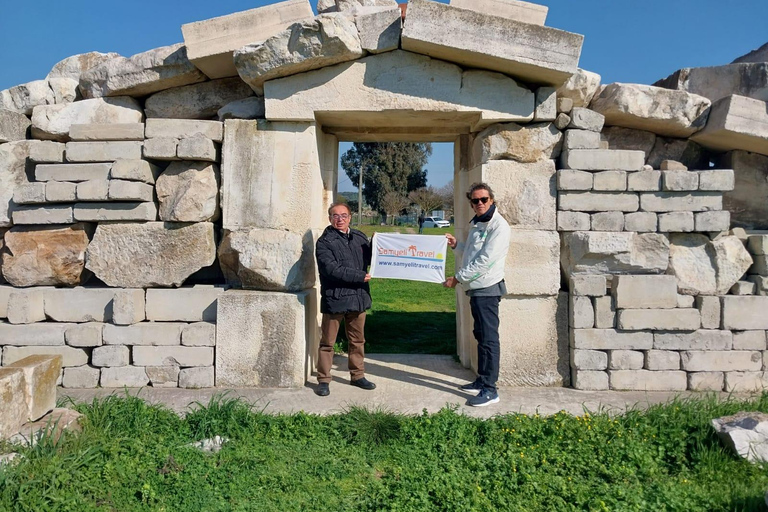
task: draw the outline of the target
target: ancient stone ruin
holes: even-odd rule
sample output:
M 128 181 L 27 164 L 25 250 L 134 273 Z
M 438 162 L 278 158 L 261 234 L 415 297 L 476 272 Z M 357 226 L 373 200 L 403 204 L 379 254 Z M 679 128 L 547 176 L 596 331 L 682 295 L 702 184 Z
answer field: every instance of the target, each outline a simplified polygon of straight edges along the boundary
M 681 70 L 654 85 L 602 83 L 599 75 L 577 68 L 584 37 L 545 26 L 547 8 L 513 0 L 410 0 L 405 11 L 393 0 L 320 0 L 315 17 L 307 0 L 289 1 L 182 26 L 183 43 L 130 56 L 94 53 L 73 56 L 57 64 L 44 79 L 0 91 L 0 340 L 3 368 L 31 355 L 61 355 L 63 386 L 295 387 L 303 385 L 312 371 L 319 332 L 318 285 L 313 250 L 337 187 L 339 141 L 447 141 L 455 143 L 455 186 L 458 196 L 474 181 L 490 182 L 513 233 L 506 273 L 509 295 L 501 302 L 502 384 L 528 386 L 570 386 L 587 390 L 755 390 L 766 385 L 768 310 L 768 230 L 768 182 L 768 56 L 761 50 L 725 66 Z M 469 368 L 475 364 L 468 299 L 459 292 L 456 318 L 460 361 Z M 464 238 L 471 213 L 465 201 L 456 200 L 456 237 Z

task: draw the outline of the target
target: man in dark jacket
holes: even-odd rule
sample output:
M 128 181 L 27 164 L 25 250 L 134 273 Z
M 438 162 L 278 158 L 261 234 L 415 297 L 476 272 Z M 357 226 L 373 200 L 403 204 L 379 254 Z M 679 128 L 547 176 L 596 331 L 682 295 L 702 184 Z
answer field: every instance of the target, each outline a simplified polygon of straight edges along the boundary
M 368 281 L 372 277 L 366 272 L 371 260 L 371 244 L 364 233 L 350 228 L 351 211 L 347 203 L 334 203 L 329 209 L 330 224 L 316 243 L 316 253 L 321 285 L 321 310 L 322 316 L 321 337 L 317 367 L 319 384 L 316 393 L 321 396 L 330 395 L 331 369 L 334 352 L 333 348 L 343 319 L 349 344 L 348 363 L 352 385 L 367 390 L 373 390 L 376 386 L 365 378 L 364 367 L 364 327 L 366 312 L 372 306 Z

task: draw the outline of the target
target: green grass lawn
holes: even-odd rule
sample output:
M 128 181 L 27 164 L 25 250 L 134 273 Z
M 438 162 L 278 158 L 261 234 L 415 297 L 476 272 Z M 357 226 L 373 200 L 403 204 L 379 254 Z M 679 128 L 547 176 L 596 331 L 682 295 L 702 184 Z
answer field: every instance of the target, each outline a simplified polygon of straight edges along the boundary
M 371 292 L 373 303 L 366 320 L 366 352 L 371 353 L 410 353 L 433 354 L 456 354 L 456 325 L 455 318 L 456 304 L 455 291 L 444 288 L 440 284 L 390 279 L 372 279 L 371 284 Z M 375 232 L 394 232 L 418 234 L 418 228 L 382 226 L 362 226 L 361 230 L 370 237 Z M 448 248 L 446 267 L 447 277 L 454 274 L 454 253 Z M 441 229 L 437 228 L 426 228 L 423 234 L 443 236 L 446 232 L 453 234 L 453 227 Z M 343 331 L 338 339 L 346 350 Z
M 718 402 L 713 398 L 676 402 L 616 417 L 594 413 L 575 417 L 561 412 L 550 417 L 507 415 L 479 421 L 447 408 L 433 415 L 403 416 L 354 408 L 343 414 L 324 417 L 302 414 L 272 416 L 253 411 L 246 403 L 218 398 L 181 419 L 170 411 L 135 398 L 111 397 L 76 406 L 85 416 L 82 434 L 66 434 L 58 443 L 46 438 L 37 447 L 21 449 L 24 458 L 17 464 L 0 468 L 0 511 L 137 511 L 370 512 L 573 511 L 725 512 L 766 510 L 763 496 L 768 485 L 768 470 L 739 459 L 724 449 L 708 422 L 713 418 L 743 410 L 768 411 L 768 394 L 749 402 Z M 216 435 L 230 439 L 217 454 L 204 454 L 186 444 Z M 12 448 L 0 444 L 0 454 Z

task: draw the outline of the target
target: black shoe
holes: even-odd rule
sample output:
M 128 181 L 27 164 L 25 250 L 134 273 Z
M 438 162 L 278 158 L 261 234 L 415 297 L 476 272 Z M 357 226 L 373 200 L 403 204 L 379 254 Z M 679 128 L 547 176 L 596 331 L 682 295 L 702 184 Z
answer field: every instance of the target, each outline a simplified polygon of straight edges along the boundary
M 329 387 L 329 383 L 319 383 L 315 391 L 315 393 L 319 396 L 328 396 L 330 393 Z
M 474 382 L 460 386 L 459 389 L 462 391 L 472 392 L 477 391 L 481 391 L 482 389 L 482 385 L 478 379 L 477 378 Z
M 497 403 L 500 401 L 498 393 L 495 391 L 491 391 L 484 388 L 476 397 L 470 398 L 467 402 L 468 405 L 475 407 L 481 407 Z
M 364 377 L 359 379 L 350 381 L 350 384 L 365 390 L 372 390 L 376 388 L 376 385 L 368 380 Z

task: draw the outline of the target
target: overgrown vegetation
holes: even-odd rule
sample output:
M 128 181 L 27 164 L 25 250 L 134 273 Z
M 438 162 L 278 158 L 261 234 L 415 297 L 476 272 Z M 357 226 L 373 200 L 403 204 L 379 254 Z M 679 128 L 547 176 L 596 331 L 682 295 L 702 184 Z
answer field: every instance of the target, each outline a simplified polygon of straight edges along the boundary
M 0 511 L 280 511 L 550 511 L 765 511 L 763 496 L 768 485 L 767 470 L 740 460 L 723 448 L 708 423 L 712 418 L 746 409 L 768 412 L 768 394 L 749 402 L 718 402 L 714 397 L 677 401 L 620 416 L 586 412 L 578 418 L 561 412 L 549 417 L 510 415 L 481 420 L 468 417 L 449 407 L 433 415 L 405 416 L 354 408 L 341 415 L 321 417 L 301 413 L 275 416 L 264 414 L 243 402 L 218 395 L 206 405 L 196 404 L 185 418 L 134 397 L 108 397 L 75 407 L 86 415 L 83 432 L 23 450 L 24 460 L 0 470 Z M 216 434 L 230 439 L 218 454 L 204 454 L 186 444 Z

